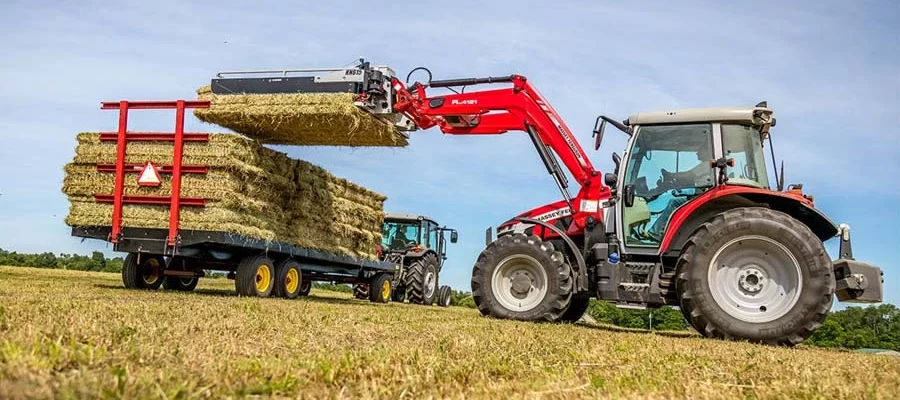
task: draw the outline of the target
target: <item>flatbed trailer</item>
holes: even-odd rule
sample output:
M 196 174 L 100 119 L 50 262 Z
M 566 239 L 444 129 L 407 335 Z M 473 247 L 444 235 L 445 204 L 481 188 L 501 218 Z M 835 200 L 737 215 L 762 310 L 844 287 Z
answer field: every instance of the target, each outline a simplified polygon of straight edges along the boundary
M 74 237 L 102 240 L 111 243 L 114 251 L 127 253 L 123 267 L 122 277 L 125 288 L 144 289 L 193 290 L 206 271 L 223 271 L 234 281 L 238 295 L 263 297 L 274 296 L 294 298 L 308 294 L 314 281 L 370 285 L 369 300 L 375 302 L 389 302 L 402 267 L 394 262 L 336 255 L 283 242 L 262 240 L 228 232 L 188 230 L 180 227 L 180 211 L 182 207 L 205 207 L 207 199 L 181 196 L 181 175 L 186 173 L 205 174 L 209 170 L 204 165 L 182 165 L 184 143 L 188 141 L 208 141 L 209 134 L 184 132 L 185 109 L 209 107 L 209 102 L 190 100 L 170 101 L 122 101 L 101 103 L 101 110 L 119 110 L 119 123 L 117 132 L 101 132 L 100 141 L 115 141 L 117 145 L 116 164 L 97 164 L 97 171 L 115 174 L 113 193 L 95 193 L 97 203 L 113 203 L 113 213 L 110 226 L 73 226 L 71 233 Z M 124 195 L 125 174 L 147 169 L 150 165 L 125 164 L 127 143 L 132 141 L 173 141 L 173 160 L 171 165 L 154 166 L 155 173 L 171 174 L 171 196 Z M 125 204 L 168 206 L 170 219 L 168 228 L 141 228 L 122 226 L 122 209 Z M 128 127 L 128 111 L 140 109 L 154 110 L 175 109 L 175 132 L 129 132 Z
M 171 290 L 193 290 L 199 278 L 206 276 L 205 271 L 222 271 L 235 281 L 238 294 L 252 296 L 279 296 L 291 298 L 307 295 L 314 281 L 356 284 L 363 283 L 382 290 L 370 291 L 369 301 L 388 302 L 401 266 L 390 262 L 335 255 L 282 242 L 270 242 L 226 232 L 182 230 L 176 247 L 167 246 L 167 229 L 124 228 L 117 243 L 113 243 L 113 251 L 128 253 L 123 270 L 123 284 L 129 288 L 157 289 L 161 286 Z M 113 227 L 72 227 L 72 236 L 107 241 Z

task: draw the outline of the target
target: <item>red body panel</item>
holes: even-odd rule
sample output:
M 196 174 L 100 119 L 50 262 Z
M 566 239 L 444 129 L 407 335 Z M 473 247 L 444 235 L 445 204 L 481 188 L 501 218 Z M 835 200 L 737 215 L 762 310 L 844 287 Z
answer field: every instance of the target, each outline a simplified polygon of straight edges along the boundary
M 667 226 L 666 232 L 660 246 L 660 253 L 667 251 L 670 245 L 672 240 L 683 223 L 697 210 L 704 205 L 715 199 L 730 195 L 749 194 L 756 194 L 776 196 L 803 203 L 812 207 L 813 201 L 803 196 L 801 192 L 796 190 L 785 192 L 781 192 L 744 186 L 730 186 L 726 185 L 716 187 L 687 203 L 673 213 Z

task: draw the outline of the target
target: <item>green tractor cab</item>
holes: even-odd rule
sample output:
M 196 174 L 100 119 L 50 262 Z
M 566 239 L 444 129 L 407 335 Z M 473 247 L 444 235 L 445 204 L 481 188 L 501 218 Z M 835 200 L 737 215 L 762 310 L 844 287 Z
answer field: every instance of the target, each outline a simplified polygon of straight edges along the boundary
M 384 219 L 382 241 L 380 245 L 380 259 L 401 265 L 401 273 L 395 276 L 394 295 L 393 301 L 401 302 L 408 298 L 411 304 L 432 305 L 436 299 L 439 306 L 450 306 L 450 286 L 439 286 L 439 274 L 446 259 L 447 239 L 444 234 L 449 232 L 449 243 L 458 242 L 458 232 L 454 229 L 440 226 L 435 220 L 423 215 L 387 212 Z M 364 294 L 360 289 L 359 296 Z

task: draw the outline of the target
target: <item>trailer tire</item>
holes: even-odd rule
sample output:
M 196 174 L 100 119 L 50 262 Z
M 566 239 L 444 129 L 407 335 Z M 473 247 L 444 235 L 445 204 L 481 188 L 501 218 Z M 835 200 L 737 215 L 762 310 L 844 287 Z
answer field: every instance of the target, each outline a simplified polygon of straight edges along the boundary
M 369 285 L 369 300 L 372 302 L 383 303 L 387 303 L 391 300 L 392 294 L 392 283 L 389 274 L 379 273 L 373 279 L 371 285 Z
M 259 255 L 252 255 L 245 258 L 239 263 L 236 273 L 235 282 L 236 291 L 240 296 L 267 297 L 271 295 L 275 286 L 275 272 L 273 260 L 266 256 L 261 254 Z
M 517 233 L 501 236 L 482 251 L 473 267 L 472 282 L 473 299 L 482 315 L 500 319 L 553 322 L 559 320 L 570 304 L 574 283 L 573 270 L 567 262 L 562 252 L 555 249 L 552 243 L 543 241 L 539 236 Z M 523 298 L 527 304 L 522 306 Z
M 423 305 L 433 305 L 438 290 L 438 262 L 436 257 L 433 253 L 429 253 L 424 256 L 412 262 L 406 270 L 403 279 L 406 290 L 406 294 L 411 303 Z
M 312 283 L 310 280 L 306 279 L 302 279 L 298 294 L 301 296 L 307 296 L 309 295 L 311 291 Z
M 452 298 L 451 297 L 451 289 L 448 285 L 444 285 L 440 287 L 438 294 L 438 300 L 437 304 L 441 307 L 449 307 L 451 303 Z
M 776 345 L 794 346 L 804 341 L 822 324 L 832 305 L 835 284 L 831 269 L 831 261 L 822 243 L 808 227 L 785 213 L 765 208 L 747 207 L 730 210 L 717 215 L 696 230 L 685 246 L 677 265 L 677 289 L 682 311 L 694 329 L 706 337 Z
M 300 292 L 300 288 L 304 281 L 301 269 L 299 263 L 293 259 L 287 258 L 276 265 L 276 274 L 274 294 L 276 296 L 291 299 L 299 298 Z
M 165 290 L 181 291 L 185 291 L 189 292 L 194 290 L 198 284 L 199 278 L 195 277 L 189 278 L 173 276 L 166 276 L 164 280 L 162 285 Z
M 164 278 L 162 272 L 165 266 L 165 260 L 162 256 L 136 253 L 129 253 L 126 257 L 123 264 L 122 276 L 124 287 L 130 289 L 143 289 L 156 290 L 162 285 Z

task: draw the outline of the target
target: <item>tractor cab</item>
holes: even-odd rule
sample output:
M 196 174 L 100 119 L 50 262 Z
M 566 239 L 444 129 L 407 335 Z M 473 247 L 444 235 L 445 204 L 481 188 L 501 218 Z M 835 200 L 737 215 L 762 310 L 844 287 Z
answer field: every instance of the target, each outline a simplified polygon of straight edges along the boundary
M 406 299 L 415 304 L 431 305 L 436 299 L 439 305 L 446 306 L 450 304 L 450 286 L 440 284 L 440 275 L 446 256 L 446 239 L 443 232 L 450 232 L 449 243 L 456 243 L 459 235 L 455 229 L 439 226 L 437 222 L 427 216 L 411 214 L 386 212 L 384 218 L 380 257 L 384 260 L 391 260 L 401 266 L 401 273 L 396 276 L 394 297 L 392 301 L 401 302 Z M 358 291 L 358 297 L 364 297 L 365 291 Z
M 440 226 L 432 219 L 426 216 L 402 213 L 385 213 L 381 246 L 384 253 L 417 253 L 432 250 L 441 261 L 446 259 L 446 239 L 443 232 L 450 231 L 450 243 L 456 243 L 458 239 L 456 230 Z
M 615 154 L 616 171 L 605 178 L 607 185 L 621 188 L 621 201 L 616 204 L 616 215 L 620 216 L 618 226 L 624 246 L 636 249 L 657 250 L 662 243 L 674 212 L 692 200 L 717 187 L 735 185 L 770 190 L 770 180 L 766 167 L 763 144 L 775 122 L 772 110 L 764 102 L 751 107 L 685 109 L 634 114 L 622 123 L 613 123 L 630 136 L 626 152 L 622 158 Z M 599 134 L 598 145 L 606 119 L 595 132 Z

